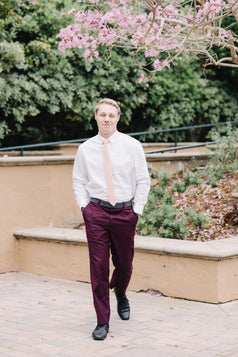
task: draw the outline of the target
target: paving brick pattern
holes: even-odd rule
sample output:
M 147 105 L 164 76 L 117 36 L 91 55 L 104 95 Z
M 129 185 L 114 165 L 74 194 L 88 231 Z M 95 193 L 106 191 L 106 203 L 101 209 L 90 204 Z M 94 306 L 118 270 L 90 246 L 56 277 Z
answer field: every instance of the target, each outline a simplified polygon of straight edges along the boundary
M 111 304 L 112 310 L 110 324 L 110 331 L 106 340 L 102 341 L 94 341 L 91 336 L 92 331 L 96 325 L 90 285 L 83 283 L 28 274 L 19 272 L 0 274 L 0 357 L 44 357 L 48 356 L 59 357 L 109 356 L 120 357 L 190 357 L 215 357 L 238 357 L 238 301 L 217 305 L 182 300 L 142 293 L 128 292 L 131 306 L 131 319 L 127 321 L 121 321 L 116 312 L 116 303 L 115 296 L 111 292 Z

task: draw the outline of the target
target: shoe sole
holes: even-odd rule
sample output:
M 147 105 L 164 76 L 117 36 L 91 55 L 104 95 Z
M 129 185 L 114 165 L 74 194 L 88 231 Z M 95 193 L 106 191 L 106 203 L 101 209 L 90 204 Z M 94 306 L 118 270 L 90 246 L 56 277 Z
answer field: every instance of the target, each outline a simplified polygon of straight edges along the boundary
M 98 338 L 94 336 L 92 336 L 94 340 L 100 341 L 98 340 L 103 340 L 108 336 L 106 336 L 103 338 Z
M 125 320 L 125 321 L 130 319 L 130 315 L 128 318 L 123 318 L 118 312 L 119 317 L 123 320 Z

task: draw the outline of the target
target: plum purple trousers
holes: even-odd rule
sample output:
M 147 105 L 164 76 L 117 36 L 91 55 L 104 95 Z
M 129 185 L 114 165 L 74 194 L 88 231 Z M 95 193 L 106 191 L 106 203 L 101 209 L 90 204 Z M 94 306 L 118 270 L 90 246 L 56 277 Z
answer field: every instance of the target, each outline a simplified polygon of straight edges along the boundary
M 132 206 L 120 208 L 110 208 L 101 206 L 96 203 L 91 202 L 84 208 L 83 213 L 89 250 L 91 283 L 93 296 L 94 305 L 97 317 L 97 323 L 101 325 L 109 323 L 110 315 L 110 308 L 109 289 L 117 288 L 118 294 L 122 295 L 125 293 L 131 277 L 133 267 L 132 263 L 134 255 L 134 240 L 135 230 L 138 218 L 137 214 L 133 210 Z M 110 283 L 109 282 L 109 268 L 110 250 L 112 257 L 114 268 Z

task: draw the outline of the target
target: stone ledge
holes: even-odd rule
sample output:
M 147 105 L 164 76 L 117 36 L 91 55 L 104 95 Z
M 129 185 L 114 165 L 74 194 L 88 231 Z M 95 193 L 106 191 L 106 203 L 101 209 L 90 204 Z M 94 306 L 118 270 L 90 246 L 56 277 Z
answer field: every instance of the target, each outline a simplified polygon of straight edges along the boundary
M 46 156 L 62 156 L 63 154 L 63 152 L 61 151 L 54 151 L 50 150 L 38 151 L 37 150 L 33 151 L 29 151 L 25 150 L 24 153 L 24 157 L 27 156 L 25 157 Z M 7 155 L 9 157 L 19 157 L 21 154 L 21 152 L 16 150 L 17 151 L 1 151 L 0 153 L 0 157 L 2 157 L 5 155 Z
M 53 156 L 39 156 L 7 157 L 9 158 L 0 157 L 0 166 L 26 166 L 58 164 L 73 164 L 75 155 L 56 156 L 52 155 Z M 146 154 L 146 160 L 150 162 L 169 161 L 188 161 L 192 158 L 199 159 L 199 160 L 208 159 L 208 153 L 200 152 L 190 152 L 192 153 L 184 152 L 175 153 L 168 153 Z
M 87 244 L 87 241 L 85 233 L 83 230 L 71 229 L 67 228 L 45 227 L 36 228 L 20 229 L 14 231 L 14 236 L 18 239 L 24 239 L 44 241 L 55 242 L 67 244 L 76 244 L 78 245 L 83 244 Z
M 140 251 L 149 252 L 154 254 L 193 258 L 219 261 L 238 257 L 238 235 L 228 238 L 219 240 L 203 242 L 186 241 L 153 237 L 149 237 L 135 236 L 135 250 Z M 83 245 L 87 244 L 86 236 L 83 230 L 70 229 L 66 228 L 46 227 L 37 228 L 19 229 L 14 231 L 14 236 L 18 239 L 24 239 L 54 242 L 65 244 Z
M 145 142 L 147 143 L 141 142 L 142 146 L 146 148 L 147 147 L 163 147 L 161 148 L 168 147 L 174 147 L 174 142 Z M 52 146 L 55 148 L 74 147 L 78 147 L 81 143 L 79 142 L 77 143 L 64 143 Z M 178 141 L 177 146 L 188 146 L 198 144 L 206 144 L 203 142 L 179 142 Z
M 57 156 L 51 155 L 53 156 L 44 156 L 20 157 L 16 157 L 0 158 L 0 166 L 33 166 L 37 165 L 62 164 L 73 164 L 74 158 L 74 156 Z
M 191 158 L 200 159 L 208 159 L 208 155 L 209 156 L 212 154 L 209 152 L 203 152 L 199 151 L 195 152 L 181 152 L 181 149 L 179 152 L 175 153 L 162 153 L 146 154 L 146 157 L 147 161 L 152 161 L 150 162 L 157 161 L 176 161 L 180 160 L 187 161 L 191 160 Z
M 145 142 L 147 143 L 142 143 L 142 146 L 146 148 L 147 147 L 158 147 L 163 148 L 167 147 L 170 148 L 175 146 L 174 142 Z M 203 142 L 178 142 L 177 145 L 177 147 L 184 146 L 189 146 L 199 144 L 206 144 Z

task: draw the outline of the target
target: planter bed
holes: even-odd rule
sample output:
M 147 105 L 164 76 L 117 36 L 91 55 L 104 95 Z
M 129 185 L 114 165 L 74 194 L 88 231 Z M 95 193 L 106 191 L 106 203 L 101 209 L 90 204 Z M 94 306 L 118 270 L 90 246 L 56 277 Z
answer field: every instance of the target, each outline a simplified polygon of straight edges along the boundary
M 204 242 L 187 241 L 170 239 L 135 236 L 135 254 L 133 274 L 129 289 L 137 291 L 150 289 L 157 290 L 164 295 L 212 303 L 222 303 L 238 298 L 238 235 L 229 238 Z M 16 253 L 17 268 L 21 271 L 55 277 L 89 282 L 89 264 L 87 244 L 85 231 L 65 228 L 43 227 L 39 228 L 18 229 L 13 233 L 17 240 Z

